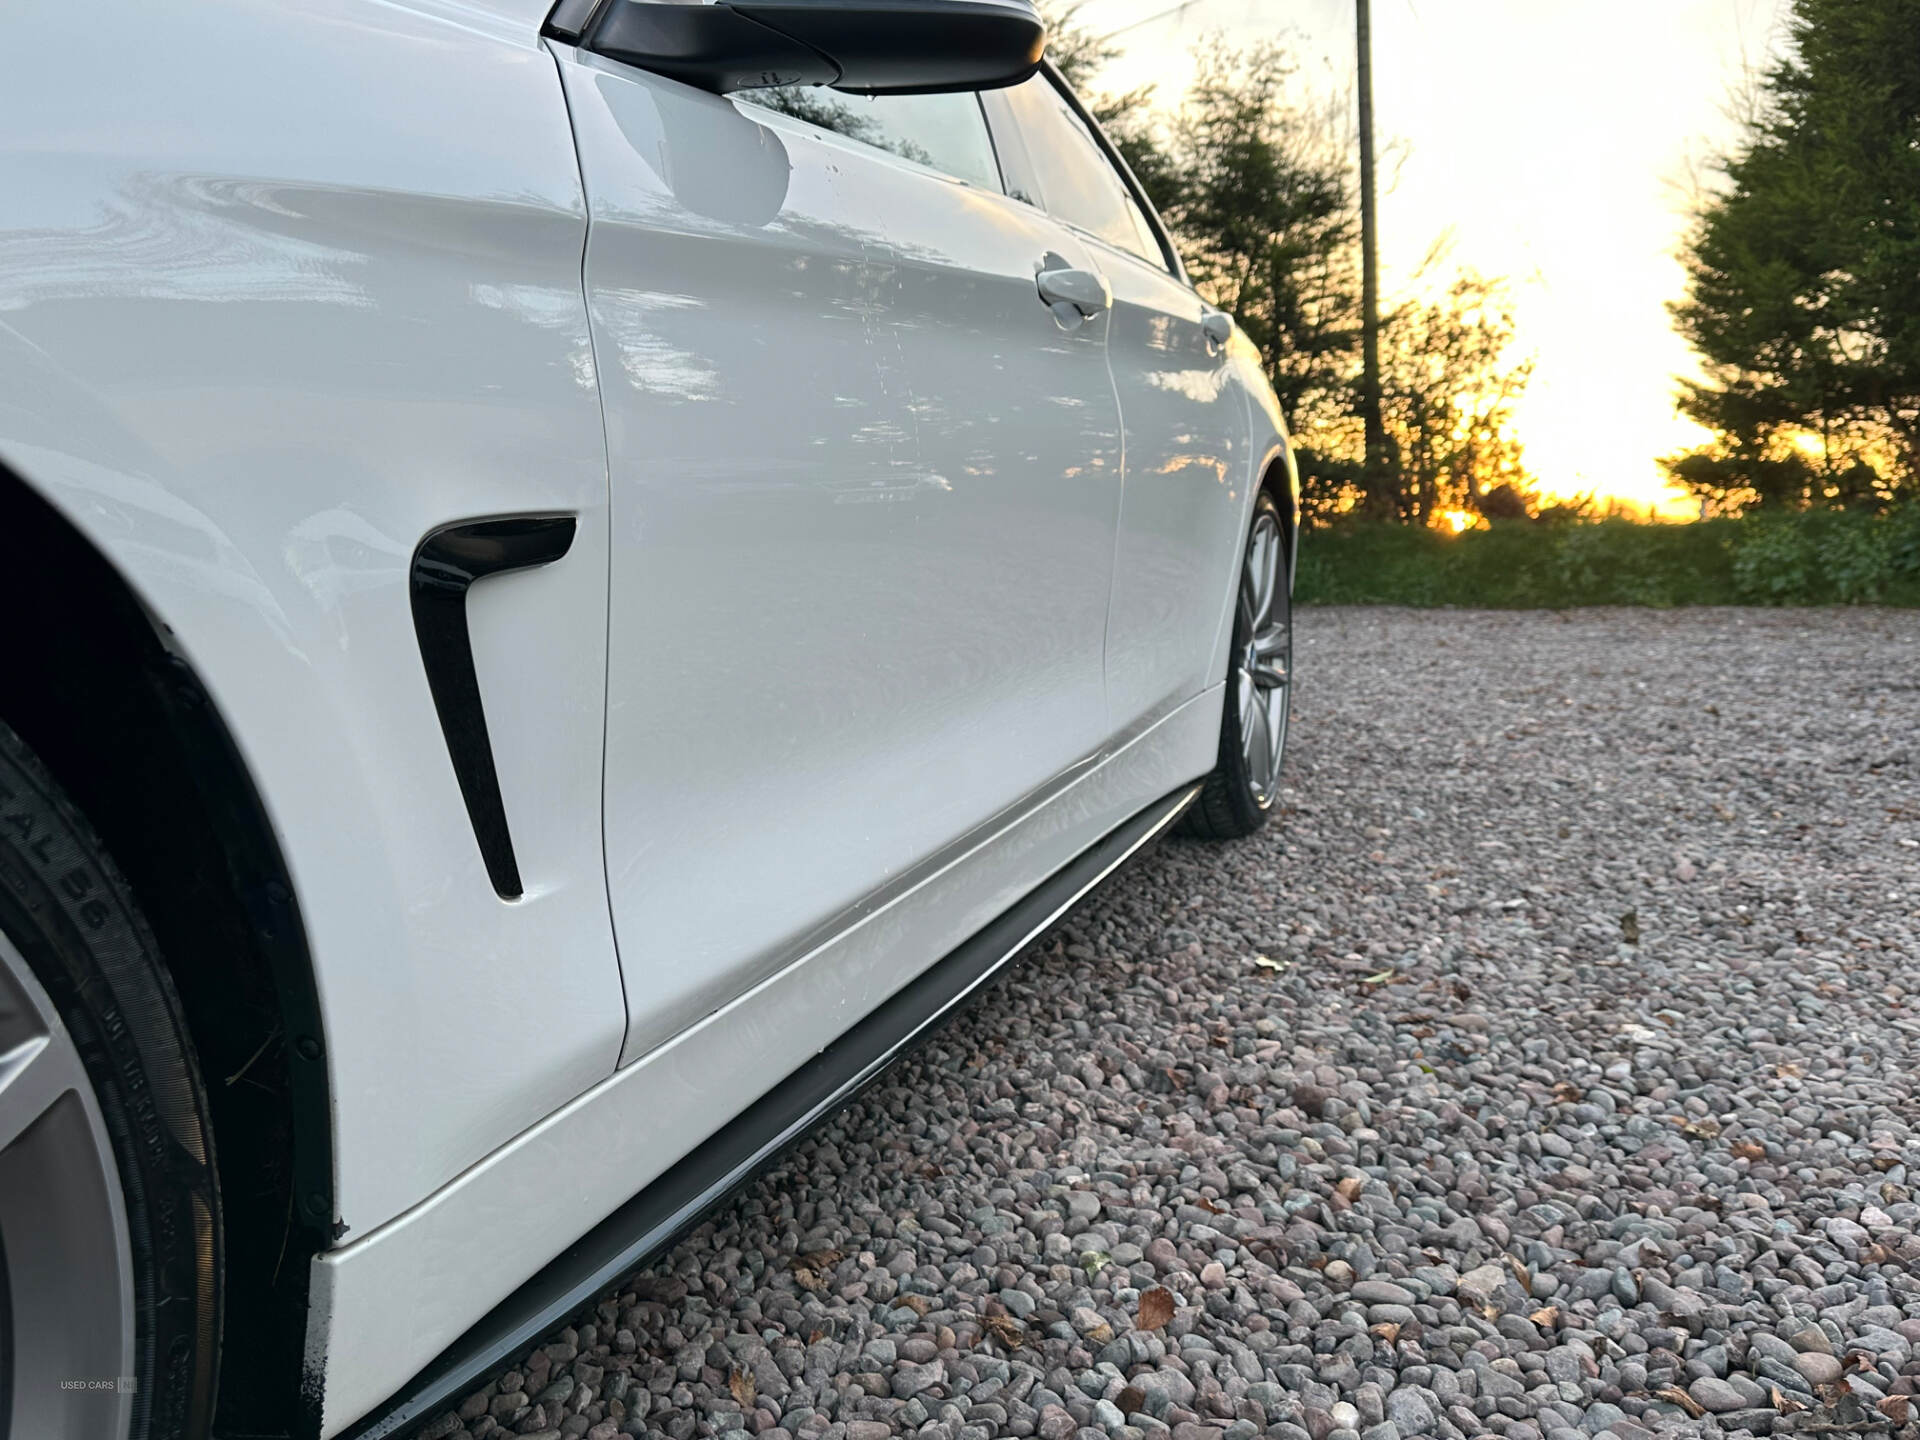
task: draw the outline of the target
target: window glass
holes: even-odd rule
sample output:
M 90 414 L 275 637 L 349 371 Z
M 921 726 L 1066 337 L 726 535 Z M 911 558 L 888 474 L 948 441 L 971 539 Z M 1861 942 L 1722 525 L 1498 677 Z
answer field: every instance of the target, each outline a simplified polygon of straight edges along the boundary
M 1125 184 L 1087 128 L 1043 73 L 1003 93 L 1020 130 L 1047 209 L 1058 217 L 1156 265 L 1164 266 L 1164 256 Z
M 1166 260 L 1158 239 L 1140 206 L 1131 193 L 1126 196 L 1128 213 L 1136 238 L 1134 252 L 1158 265 L 1165 266 Z
M 787 86 L 738 92 L 736 98 L 769 108 L 925 165 L 962 180 L 997 192 L 1003 187 L 979 99 L 973 92 L 869 97 L 843 94 L 820 87 Z

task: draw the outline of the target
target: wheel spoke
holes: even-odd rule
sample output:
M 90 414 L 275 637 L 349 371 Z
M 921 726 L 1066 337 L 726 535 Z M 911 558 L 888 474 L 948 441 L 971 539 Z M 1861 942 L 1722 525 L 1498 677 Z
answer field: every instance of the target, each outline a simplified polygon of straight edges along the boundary
M 1264 659 L 1282 655 L 1290 649 L 1290 636 L 1288 628 L 1283 624 L 1279 624 L 1257 635 L 1254 642 L 1255 653 Z
M 1250 539 L 1247 559 L 1248 585 L 1253 598 L 1250 619 L 1252 633 L 1257 635 L 1266 628 L 1270 619 L 1276 587 L 1275 583 L 1276 537 L 1269 522 L 1263 516 L 1255 525 Z
M 1265 692 L 1266 727 L 1268 736 L 1269 778 L 1278 776 L 1285 741 L 1288 713 L 1289 698 L 1283 685 Z
M 0 1056 L 0 1152 L 12 1146 L 63 1096 L 85 1081 L 77 1057 L 63 1031 L 49 1036 L 39 1036 L 23 1041 Z
M 1274 774 L 1271 750 L 1271 732 L 1267 706 L 1263 701 L 1254 707 L 1254 722 L 1245 736 L 1249 775 L 1258 796 L 1264 797 L 1270 788 Z
M 1259 600 L 1254 584 L 1255 576 L 1251 565 L 1243 568 L 1240 585 L 1239 602 L 1240 611 L 1248 627 L 1248 634 L 1258 634 L 1257 612 Z
M 1252 672 L 1256 684 L 1264 691 L 1284 688 L 1288 682 L 1288 674 L 1284 660 L 1260 663 Z

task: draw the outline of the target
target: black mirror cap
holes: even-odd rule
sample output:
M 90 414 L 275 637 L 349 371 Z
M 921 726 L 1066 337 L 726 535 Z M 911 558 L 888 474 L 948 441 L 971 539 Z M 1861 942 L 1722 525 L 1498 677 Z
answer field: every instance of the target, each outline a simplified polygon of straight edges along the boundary
M 589 5 L 563 0 L 549 19 L 546 32 L 599 54 L 718 93 L 780 85 L 822 85 L 862 95 L 932 93 L 996 88 L 1022 82 L 1038 69 L 1046 36 L 1032 0 L 738 0 L 715 4 L 667 0 L 605 0 Z

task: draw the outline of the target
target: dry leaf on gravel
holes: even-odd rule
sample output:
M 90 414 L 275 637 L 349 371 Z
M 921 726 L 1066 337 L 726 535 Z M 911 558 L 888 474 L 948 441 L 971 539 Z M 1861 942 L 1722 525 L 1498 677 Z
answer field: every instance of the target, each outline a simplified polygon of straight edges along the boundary
M 1752 1141 L 1738 1141 L 1729 1148 L 1733 1158 L 1755 1161 L 1764 1159 L 1766 1154 L 1764 1146 Z
M 1720 1124 L 1709 1117 L 1701 1118 L 1684 1120 L 1681 1124 L 1682 1133 L 1692 1138 L 1701 1139 L 1715 1139 L 1722 1133 Z
M 1623 940 L 1630 945 L 1639 945 L 1641 935 L 1637 911 L 1630 910 L 1619 916 L 1619 924 Z
M 1783 1415 L 1805 1411 L 1809 1407 L 1789 1397 L 1778 1386 L 1770 1387 L 1770 1401 L 1777 1412 Z
M 756 1397 L 756 1387 L 753 1375 L 747 1371 L 736 1369 L 730 1373 L 728 1384 L 729 1390 L 736 1402 L 745 1410 L 750 1411 L 754 1408 Z
M 1910 1397 L 1902 1395 L 1890 1395 L 1879 1401 L 1876 1406 L 1894 1425 L 1905 1425 L 1913 1416 L 1914 1408 Z
M 1653 1391 L 1654 1396 L 1678 1406 L 1692 1418 L 1697 1419 L 1706 1413 L 1704 1408 L 1686 1391 L 1675 1386 L 1667 1386 Z
M 918 1315 L 923 1317 L 933 1308 L 931 1300 L 927 1297 L 916 1294 L 901 1294 L 896 1297 L 895 1303 L 911 1309 Z
M 1509 1255 L 1504 1257 L 1515 1277 L 1523 1294 L 1530 1292 L 1532 1283 L 1530 1273 L 1525 1265 L 1515 1257 Z
M 1397 1322 L 1385 1321 L 1369 1327 L 1368 1333 L 1388 1344 L 1392 1344 L 1397 1341 L 1401 1333 L 1401 1327 Z
M 1343 1198 L 1351 1202 L 1357 1199 L 1364 1187 L 1365 1181 L 1364 1177 L 1358 1176 L 1349 1176 L 1340 1180 L 1335 1187 L 1336 1192 Z
M 1016 1349 L 1025 1344 L 1026 1332 L 1017 1320 L 1008 1315 L 989 1315 L 984 1318 L 985 1329 L 1000 1343 L 1007 1348 Z
M 1556 1102 L 1566 1104 L 1579 1103 L 1584 1097 L 1584 1090 L 1573 1082 L 1563 1080 L 1553 1086 L 1552 1094 Z
M 1171 1321 L 1174 1311 L 1174 1297 L 1165 1287 L 1154 1287 L 1141 1293 L 1136 1318 L 1136 1327 L 1144 1332 L 1161 1329 Z
M 1544 1328 L 1551 1328 L 1557 1326 L 1560 1318 L 1560 1312 L 1557 1306 L 1548 1305 L 1531 1313 L 1528 1318 L 1537 1326 Z
M 844 1257 L 842 1252 L 836 1249 L 827 1249 L 800 1254 L 791 1257 L 788 1263 L 797 1283 L 803 1288 L 816 1293 L 826 1289 L 830 1286 L 829 1271 Z

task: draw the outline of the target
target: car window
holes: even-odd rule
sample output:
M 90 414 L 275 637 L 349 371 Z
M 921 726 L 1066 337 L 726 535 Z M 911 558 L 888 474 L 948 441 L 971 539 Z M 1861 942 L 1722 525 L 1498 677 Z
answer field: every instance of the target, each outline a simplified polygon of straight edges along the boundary
M 986 123 L 977 95 L 969 92 L 919 95 L 859 96 L 839 93 L 818 87 L 787 86 L 737 92 L 737 98 L 769 108 L 925 165 L 983 188 L 999 192 L 1003 186 Z
M 1025 143 L 1026 154 L 1047 211 L 1090 233 L 1157 266 L 1165 267 L 1165 258 L 1151 228 L 1126 185 L 1088 129 L 1043 72 L 1004 92 L 1007 105 Z
M 1135 252 L 1155 264 L 1166 267 L 1166 259 L 1158 238 L 1137 201 L 1130 192 L 1126 197 L 1128 214 L 1138 243 L 1133 248 Z

